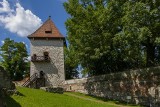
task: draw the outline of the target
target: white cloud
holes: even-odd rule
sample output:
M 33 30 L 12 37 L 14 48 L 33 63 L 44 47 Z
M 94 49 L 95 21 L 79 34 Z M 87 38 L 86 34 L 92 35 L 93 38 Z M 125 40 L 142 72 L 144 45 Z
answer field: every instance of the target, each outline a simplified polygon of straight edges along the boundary
M 31 61 L 31 56 L 28 56 L 27 59 L 27 61 Z
M 0 13 L 11 12 L 13 11 L 10 7 L 9 3 L 5 0 L 2 1 L 4 2 L 0 2 L 0 4 L 2 7 L 0 9 Z
M 8 30 L 13 33 L 15 33 L 22 37 L 28 36 L 28 35 L 32 33 L 40 26 L 41 26 L 42 22 L 40 18 L 35 15 L 29 10 L 28 9 L 26 10 L 18 3 L 17 2 L 14 10 L 10 9 L 10 6 L 8 2 L 9 1 L 3 0 L 4 1 L 0 3 L 2 4 L 6 4 L 1 6 L 3 7 L 0 7 L 0 10 L 6 10 L 8 11 L 4 11 L 2 12 L 6 14 L 0 14 L 0 23 Z M 5 8 L 7 9 L 4 9 Z
M 28 46 L 24 41 L 22 42 L 26 47 L 27 49 L 28 47 Z
M 1 44 L 4 44 L 4 41 L 2 39 Z
M 28 46 L 29 45 L 25 44 L 26 48 L 28 48 Z

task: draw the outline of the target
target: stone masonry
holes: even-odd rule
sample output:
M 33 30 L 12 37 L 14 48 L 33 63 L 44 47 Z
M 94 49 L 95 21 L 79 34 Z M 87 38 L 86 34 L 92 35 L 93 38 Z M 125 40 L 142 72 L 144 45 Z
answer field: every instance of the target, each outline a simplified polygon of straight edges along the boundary
M 10 89 L 11 87 L 11 79 L 10 81 L 8 74 L 7 76 L 7 72 L 3 69 L 4 68 L 0 66 L 0 88 L 5 88 Z
M 4 92 L 5 94 L 4 88 L 6 90 L 7 89 L 11 89 L 12 87 L 12 83 L 8 75 L 7 76 L 7 72 L 3 69 L 4 68 L 0 66 L 0 107 L 6 107 L 5 95 Z
M 63 46 L 63 40 L 30 40 L 31 42 L 31 55 L 36 54 L 38 56 L 43 56 L 44 51 L 49 53 L 49 57 L 51 58 L 50 62 L 31 62 L 31 70 L 30 75 L 33 75 L 35 73 L 39 74 L 40 71 L 43 71 L 45 74 L 46 83 L 45 81 L 46 86 L 57 86 L 63 82 L 65 78 L 64 75 L 64 63 Z
M 65 81 L 65 87 L 66 91 L 71 91 L 80 92 L 94 96 L 105 97 L 106 99 L 110 99 L 122 101 L 129 102 L 142 105 L 149 106 L 160 107 L 160 67 L 152 67 L 154 68 L 149 68 L 134 70 L 127 71 L 116 73 L 98 76 L 92 77 L 85 79 L 79 79 L 69 80 Z
M 49 19 L 39 28 L 33 33 L 30 35 L 28 37 L 30 41 L 31 57 L 30 76 L 32 77 L 33 74 L 37 73 L 39 76 L 39 78 L 44 78 L 45 80 L 45 84 L 43 85 L 37 80 L 36 82 L 37 86 L 38 84 L 42 87 L 44 86 L 49 87 L 56 87 L 62 85 L 65 79 L 64 68 L 64 54 L 63 50 L 65 43 L 65 37 L 63 37 L 51 19 L 51 17 L 49 17 Z

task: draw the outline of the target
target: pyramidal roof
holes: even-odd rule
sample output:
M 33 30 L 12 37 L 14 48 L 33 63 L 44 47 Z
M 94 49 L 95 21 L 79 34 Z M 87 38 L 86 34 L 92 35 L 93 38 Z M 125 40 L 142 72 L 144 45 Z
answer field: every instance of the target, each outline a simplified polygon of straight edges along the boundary
M 44 23 L 41 27 L 36 30 L 35 32 L 28 36 L 28 38 L 64 38 L 57 28 L 49 16 L 49 19 L 45 22 Z

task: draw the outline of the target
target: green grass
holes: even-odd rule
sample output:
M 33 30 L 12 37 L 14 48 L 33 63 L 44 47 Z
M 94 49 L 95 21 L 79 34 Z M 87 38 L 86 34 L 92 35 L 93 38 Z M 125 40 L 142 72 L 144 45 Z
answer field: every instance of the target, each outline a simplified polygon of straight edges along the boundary
M 99 103 L 92 101 L 84 100 L 80 98 L 72 97 L 74 96 L 69 96 L 66 94 L 61 94 L 49 93 L 42 90 L 33 89 L 17 87 L 18 91 L 22 94 L 18 95 L 14 95 L 10 97 L 8 95 L 7 100 L 7 107 L 119 107 L 116 105 L 104 103 Z
M 129 107 L 141 107 L 138 105 L 130 104 L 124 103 L 126 102 L 121 102 L 114 100 L 108 100 L 105 98 L 92 96 L 85 94 L 84 94 L 77 92 L 64 92 L 66 93 L 75 95 L 83 97 L 94 100 L 104 102 L 105 104 L 105 102 L 109 104 L 112 104 L 110 103 L 115 104 L 126 106 Z

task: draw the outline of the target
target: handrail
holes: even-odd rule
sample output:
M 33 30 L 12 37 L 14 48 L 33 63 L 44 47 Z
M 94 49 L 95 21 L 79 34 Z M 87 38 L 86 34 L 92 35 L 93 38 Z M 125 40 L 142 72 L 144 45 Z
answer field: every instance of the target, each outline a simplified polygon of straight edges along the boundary
M 22 86 L 26 86 L 30 84 L 30 83 L 36 79 L 37 79 L 38 76 L 37 73 L 35 73 L 30 77 L 29 78 Z
M 48 56 L 32 56 L 31 59 L 31 61 L 50 61 L 50 57 Z

